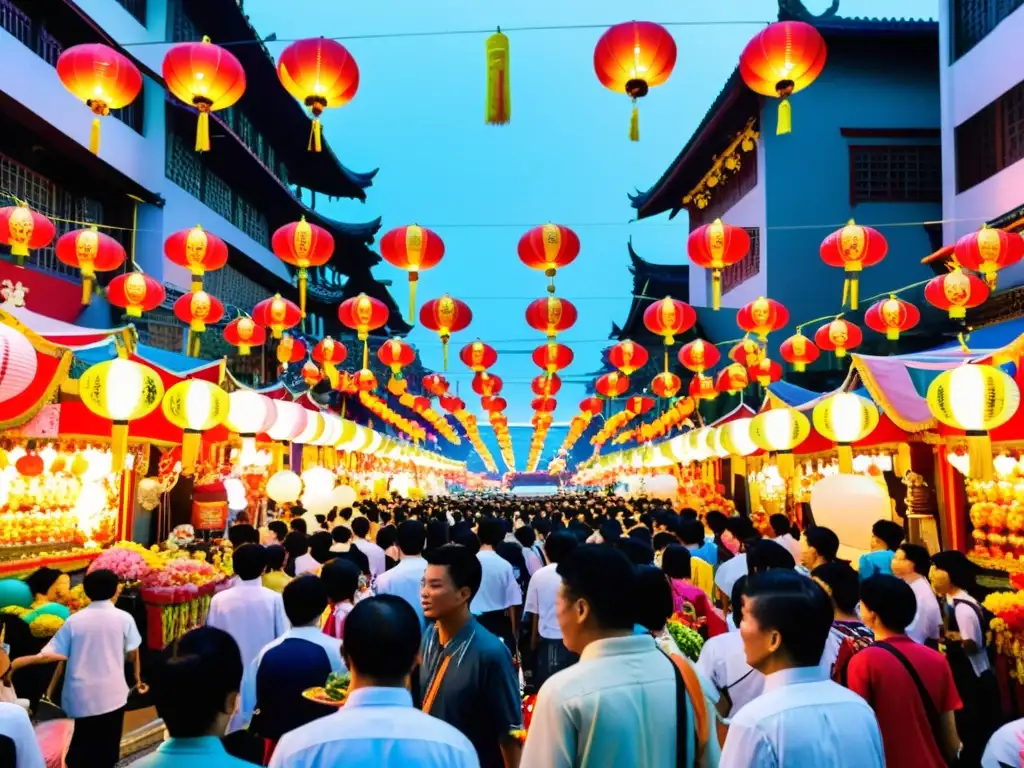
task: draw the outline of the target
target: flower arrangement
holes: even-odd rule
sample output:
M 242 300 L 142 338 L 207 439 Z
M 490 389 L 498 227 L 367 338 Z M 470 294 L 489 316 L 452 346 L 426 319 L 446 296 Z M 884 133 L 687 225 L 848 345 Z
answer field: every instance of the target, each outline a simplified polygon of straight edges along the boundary
M 43 614 L 34 619 L 29 626 L 32 635 L 37 638 L 49 638 L 54 636 L 64 623 L 64 619 L 58 616 L 50 614 Z
M 32 609 L 14 605 L 10 605 L 0 609 L 0 614 L 7 614 L 16 616 L 21 618 L 28 614 Z
M 997 652 L 1011 658 L 1014 663 L 1010 671 L 1011 677 L 1024 683 L 1024 593 L 1021 589 L 1024 579 L 1021 574 L 1015 574 L 1010 581 L 1019 590 L 1015 592 L 998 592 L 990 594 L 984 601 L 983 606 L 994 615 L 990 627 L 993 633 Z
M 113 571 L 123 583 L 134 583 L 140 581 L 151 571 L 152 567 L 137 549 L 139 545 L 125 546 L 131 542 L 122 542 L 111 547 L 94 560 L 89 567 L 88 572 L 104 569 Z
M 698 660 L 704 641 L 699 632 L 692 628 L 688 618 L 677 613 L 668 621 L 666 628 L 681 653 L 694 662 Z

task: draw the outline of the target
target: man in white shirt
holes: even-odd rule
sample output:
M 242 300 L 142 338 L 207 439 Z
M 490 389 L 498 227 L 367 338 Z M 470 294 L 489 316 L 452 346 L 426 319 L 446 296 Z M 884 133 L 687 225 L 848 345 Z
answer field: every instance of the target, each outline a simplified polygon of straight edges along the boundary
M 65 680 L 60 703 L 68 717 L 75 719 L 75 730 L 66 760 L 67 768 L 112 768 L 118 762 L 125 707 L 130 693 L 124 674 L 125 658 L 132 657 L 135 671 L 135 687 L 143 694 L 149 689 L 141 682 L 138 654 L 141 638 L 132 615 L 116 608 L 113 602 L 120 591 L 119 579 L 112 571 L 101 569 L 87 574 L 83 584 L 86 595 L 92 602 L 84 609 L 70 616 L 38 655 L 14 659 L 12 670 L 35 664 L 66 660 Z
M 343 765 L 347 768 L 377 768 L 381 766 L 432 766 L 448 768 L 480 768 L 476 751 L 468 739 L 454 727 L 414 708 L 407 684 L 419 654 L 420 627 L 417 615 L 402 598 L 392 595 L 382 595 L 365 599 L 355 606 L 345 622 L 345 655 L 352 681 L 345 705 L 336 712 L 285 734 L 276 747 L 270 764 L 271 768 L 322 768 L 326 766 Z
M 893 555 L 891 566 L 894 575 L 900 578 L 910 586 L 914 593 L 916 601 L 916 609 L 914 620 L 906 629 L 906 634 L 915 641 L 937 650 L 943 622 L 939 604 L 928 579 L 931 560 L 928 550 L 919 545 L 905 543 L 900 546 Z
M 558 596 L 562 581 L 557 570 L 558 565 L 574 550 L 578 543 L 577 537 L 563 529 L 550 535 L 545 544 L 545 550 L 550 563 L 534 573 L 529 583 L 524 610 L 532 615 L 531 649 L 535 655 L 535 667 L 532 682 L 537 690 L 554 674 L 576 662 L 579 658 L 565 647 L 556 613 Z
M 516 608 L 522 604 L 522 592 L 516 579 L 512 565 L 498 554 L 494 549 L 504 540 L 505 530 L 501 521 L 493 518 L 482 518 L 479 524 L 478 533 L 481 546 L 477 556 L 482 568 L 482 580 L 479 590 L 473 598 L 470 611 L 477 617 L 479 623 L 503 641 L 514 657 L 516 653 L 517 617 Z
M 16 704 L 0 701 L 0 765 L 12 768 L 46 768 L 44 758 L 27 712 L 24 708 Z
M 1011 767 L 1019 765 L 1021 752 L 1024 741 L 1024 717 L 1010 722 L 998 729 L 988 741 L 981 759 L 981 768 L 998 768 Z
M 748 664 L 765 675 L 764 692 L 741 708 L 732 720 L 719 766 L 723 768 L 778 768 L 784 766 L 828 766 L 832 768 L 884 768 L 885 762 L 880 732 L 873 710 L 860 696 L 830 680 L 819 664 L 834 617 L 830 598 L 817 583 L 791 570 L 776 569 L 751 576 L 744 592 L 740 633 L 743 639 Z
M 409 519 L 402 522 L 397 529 L 398 546 L 402 554 L 397 565 L 379 576 L 376 583 L 378 594 L 390 594 L 403 598 L 416 612 L 422 627 L 424 620 L 420 596 L 423 577 L 427 564 L 422 555 L 426 539 L 426 529 L 422 521 L 415 519 Z
M 769 521 L 773 531 L 774 535 L 772 540 L 789 550 L 793 557 L 795 562 L 800 562 L 801 550 L 799 539 L 794 538 L 791 532 L 792 526 L 788 517 L 785 514 L 777 513 L 770 516 Z
M 354 545 L 367 556 L 370 566 L 371 577 L 375 579 L 386 571 L 386 562 L 385 553 L 382 548 L 367 539 L 371 526 L 368 518 L 362 516 L 352 519 L 351 530 L 355 536 Z
M 719 695 L 717 704 L 719 713 L 722 717 L 731 718 L 746 704 L 760 695 L 764 687 L 764 674 L 748 665 L 741 632 L 730 631 L 710 638 L 702 646 L 696 666 L 698 671 L 713 684 Z M 730 618 L 733 625 L 738 628 L 742 619 L 742 597 L 747 577 L 743 576 L 735 583 L 731 598 L 732 612 Z

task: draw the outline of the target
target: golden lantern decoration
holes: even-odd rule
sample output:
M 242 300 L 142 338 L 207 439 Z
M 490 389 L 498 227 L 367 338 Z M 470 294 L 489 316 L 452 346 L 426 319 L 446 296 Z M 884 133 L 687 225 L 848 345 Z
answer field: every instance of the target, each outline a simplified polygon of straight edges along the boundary
M 496 351 L 489 345 L 479 340 L 475 341 L 462 347 L 459 354 L 461 361 L 474 372 L 482 372 L 493 366 L 497 361 L 498 356 Z
M 424 327 L 437 333 L 442 343 L 443 353 L 443 369 L 447 371 L 448 359 L 448 345 L 452 334 L 468 327 L 472 320 L 472 312 L 466 303 L 447 294 L 439 298 L 431 300 L 425 303 L 420 311 L 420 322 Z
M 715 383 L 715 387 L 719 393 L 735 394 L 746 388 L 749 384 L 749 377 L 746 368 L 737 363 L 733 363 L 722 370 L 718 375 Z
M 834 352 L 836 358 L 842 358 L 846 356 L 847 351 L 860 345 L 863 340 L 863 334 L 859 326 L 841 318 L 838 318 L 821 326 L 815 334 L 815 344 L 821 349 Z
M 550 223 L 533 228 L 521 237 L 518 246 L 519 259 L 530 268 L 544 271 L 549 280 L 548 293 L 555 293 L 554 281 L 557 270 L 567 266 L 576 259 L 580 251 L 580 241 L 575 232 L 567 227 Z
M 981 273 L 991 290 L 995 290 L 997 286 L 997 272 L 1018 262 L 1024 257 L 1024 240 L 1018 232 L 1008 232 L 983 225 L 979 231 L 969 233 L 958 240 L 954 248 L 954 255 L 957 263 L 966 268 Z
M 810 434 L 811 428 L 810 422 L 804 414 L 790 407 L 781 407 L 762 412 L 752 418 L 750 426 L 750 438 L 761 449 L 775 454 L 780 475 L 785 478 L 792 477 L 795 467 L 793 452 Z
M 207 381 L 196 379 L 189 379 L 176 384 L 166 391 L 162 403 L 162 410 L 167 420 L 183 430 L 183 437 L 181 458 L 183 474 L 190 475 L 194 471 L 201 444 L 201 433 L 222 423 L 228 416 L 230 405 L 228 394 L 218 386 Z
M 756 381 L 760 386 L 767 387 L 772 383 L 781 380 L 783 376 L 783 370 L 781 364 L 766 357 L 764 357 L 747 368 L 749 378 Z
M 742 417 L 722 424 L 719 430 L 719 438 L 722 448 L 729 454 L 734 475 L 746 475 L 745 458 L 758 451 L 758 446 L 751 437 L 751 428 L 752 418 Z
M 992 455 L 989 432 L 1011 420 L 1020 405 L 1020 391 L 1014 379 L 998 367 L 979 364 L 965 364 L 943 372 L 931 382 L 927 394 L 927 402 L 932 415 L 943 424 L 966 432 L 971 477 L 981 481 L 991 480 L 993 476 Z
M 283 298 L 278 294 L 275 295 L 256 304 L 252 313 L 253 320 L 259 325 L 270 330 L 273 338 L 280 339 L 283 332 L 298 325 L 302 318 L 301 311 L 293 302 Z
M 0 208 L 0 244 L 10 246 L 10 255 L 14 257 L 18 266 L 22 268 L 31 251 L 44 248 L 52 242 L 56 234 L 55 226 L 49 218 L 29 208 L 26 203 L 20 202 L 15 205 Z
M 676 396 L 682 387 L 682 383 L 679 377 L 673 373 L 669 372 L 663 372 L 656 375 L 652 381 L 651 385 L 651 389 L 659 398 L 668 399 Z
M 839 469 L 840 473 L 849 474 L 853 472 L 853 457 L 852 444 L 868 437 L 879 424 L 879 412 L 873 402 L 861 396 L 847 392 L 838 392 L 817 403 L 812 412 L 813 427 L 822 435 L 837 444 Z
M 600 395 L 606 398 L 613 399 L 621 396 L 629 389 L 630 383 L 628 376 L 623 375 L 617 372 L 611 372 L 600 377 L 595 384 L 595 391 Z
M 420 272 L 433 268 L 443 259 L 445 247 L 441 238 L 431 230 L 414 224 L 393 229 L 386 233 L 381 240 L 380 247 L 382 257 L 391 264 L 408 272 L 409 288 L 409 323 L 414 322 L 415 312 L 416 290 Z
M 510 123 L 511 113 L 510 74 L 509 61 L 509 39 L 498 27 L 496 32 L 488 37 L 485 44 L 487 79 L 487 86 L 485 112 L 485 123 L 489 125 L 504 125 Z
M 266 340 L 266 332 L 264 328 L 258 325 L 248 316 L 243 316 L 231 321 L 225 326 L 223 333 L 226 342 L 238 348 L 239 356 L 246 356 L 250 354 L 252 346 L 262 346 Z
M 690 397 L 697 401 L 704 400 L 714 400 L 718 395 L 718 390 L 716 389 L 715 380 L 711 377 L 698 374 L 691 380 L 688 391 Z
M 888 340 L 895 341 L 899 339 L 901 332 L 909 330 L 916 326 L 920 320 L 920 312 L 915 305 L 900 299 L 893 294 L 889 298 L 878 301 L 866 310 L 864 317 L 865 324 L 871 329 L 879 333 L 885 333 Z
M 308 269 L 323 266 L 329 262 L 333 254 L 335 245 L 334 238 L 326 229 L 307 221 L 303 215 L 298 222 L 291 222 L 277 229 L 272 235 L 271 244 L 272 251 L 281 260 L 297 269 L 300 314 L 302 318 L 306 318 L 306 302 L 308 275 Z
M 769 333 L 785 327 L 789 320 L 789 311 L 780 303 L 770 298 L 760 297 L 740 308 L 737 313 L 737 325 L 745 332 L 755 334 L 760 341 L 766 341 Z
M 820 349 L 798 329 L 796 334 L 786 339 L 780 346 L 780 354 L 785 361 L 793 366 L 795 372 L 806 372 L 806 366 L 816 361 L 820 355 Z
M 279 343 L 276 350 L 276 358 L 280 364 L 282 374 L 288 365 L 305 360 L 308 351 L 304 342 L 288 334 L 284 334 Z
M 716 365 L 722 357 L 716 346 L 702 339 L 696 339 L 682 346 L 678 354 L 679 362 L 687 369 L 698 374 L 702 374 Z
M 614 345 L 608 352 L 608 360 L 618 371 L 627 376 L 631 375 L 645 366 L 649 359 L 649 355 L 644 347 L 629 340 L 624 340 Z
M 169 236 L 164 243 L 164 255 L 174 264 L 190 270 L 192 277 L 192 291 L 202 290 L 202 278 L 206 272 L 220 269 L 227 263 L 229 252 L 226 243 L 218 237 L 197 225 L 190 229 L 178 231 Z
M 390 368 L 393 377 L 400 377 L 403 368 L 413 363 L 415 359 L 415 350 L 407 343 L 397 336 L 384 342 L 378 350 L 377 356 L 381 363 Z
M 92 285 L 97 271 L 112 271 L 120 267 L 125 261 L 126 253 L 122 245 L 113 238 L 99 231 L 94 225 L 88 228 L 71 231 L 61 236 L 56 242 L 56 257 L 63 263 L 79 269 L 82 280 L 82 305 L 89 305 L 92 293 Z
M 574 354 L 570 348 L 564 345 L 549 342 L 534 349 L 532 356 L 533 363 L 549 374 L 553 374 L 567 367 L 573 362 Z
M 754 367 L 766 357 L 766 349 L 758 342 L 748 338 L 742 340 L 733 346 L 728 353 L 728 357 L 733 361 L 748 369 Z
M 194 356 L 199 355 L 200 335 L 206 331 L 207 323 L 215 324 L 221 320 L 224 314 L 223 304 L 217 299 L 203 290 L 197 290 L 183 294 L 175 303 L 173 309 L 175 316 L 181 321 L 188 324 L 190 333 L 189 346 L 189 353 Z
M 338 368 L 347 358 L 347 350 L 344 344 L 330 336 L 326 336 L 315 345 L 311 353 L 312 360 L 322 366 L 323 372 L 327 377 L 331 384 L 332 389 L 337 387 L 340 375 Z
M 201 152 L 210 150 L 209 115 L 213 111 L 227 109 L 237 102 L 244 93 L 246 82 L 244 69 L 234 55 L 222 47 L 212 44 L 209 37 L 203 37 L 202 42 L 184 42 L 172 46 L 165 55 L 162 68 L 163 78 L 169 91 L 179 100 L 196 108 L 198 116 L 195 150 Z
M 719 218 L 713 222 L 697 228 L 688 236 L 687 249 L 691 264 L 712 271 L 712 308 L 717 311 L 720 307 L 721 299 L 722 269 L 739 262 L 750 253 L 750 237 L 746 230 L 740 227 L 723 223 Z
M 341 43 L 321 36 L 295 41 L 284 49 L 278 59 L 278 76 L 283 87 L 310 110 L 312 121 L 308 151 L 318 152 L 322 151 L 322 142 L 320 117 L 324 109 L 346 106 L 355 97 L 359 84 L 359 71 L 356 61 Z
M 990 289 L 987 283 L 973 274 L 966 272 L 957 264 L 949 273 L 935 277 L 926 284 L 924 293 L 927 301 L 934 306 L 948 312 L 949 319 L 965 319 L 967 310 L 982 305 L 989 297 Z
M 358 339 L 363 342 L 363 369 L 368 368 L 368 337 L 370 332 L 382 327 L 387 323 L 389 316 L 389 311 L 384 303 L 363 293 L 361 293 L 342 302 L 338 309 L 338 314 L 340 322 L 347 327 L 356 331 Z

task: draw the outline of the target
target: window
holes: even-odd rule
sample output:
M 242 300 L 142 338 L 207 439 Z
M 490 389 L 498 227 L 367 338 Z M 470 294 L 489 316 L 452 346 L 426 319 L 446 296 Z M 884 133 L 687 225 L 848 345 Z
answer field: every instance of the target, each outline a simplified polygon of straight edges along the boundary
M 941 202 L 941 148 L 937 145 L 853 145 L 849 147 L 850 157 L 851 204 L 874 202 Z
M 954 138 L 956 161 L 956 192 L 962 192 L 984 181 L 1004 169 L 1024 158 L 1024 80 L 1005 92 L 994 101 L 956 127 Z
M 1024 4 L 1024 0 L 950 0 L 952 8 L 952 58 L 954 62 L 964 55 L 995 29 L 1000 22 Z
M 736 287 L 759 274 L 760 268 L 760 239 L 759 228 L 755 227 L 744 228 L 750 236 L 750 249 L 746 256 L 738 262 L 725 268 L 722 272 L 722 295 Z M 710 271 L 707 279 L 710 281 Z

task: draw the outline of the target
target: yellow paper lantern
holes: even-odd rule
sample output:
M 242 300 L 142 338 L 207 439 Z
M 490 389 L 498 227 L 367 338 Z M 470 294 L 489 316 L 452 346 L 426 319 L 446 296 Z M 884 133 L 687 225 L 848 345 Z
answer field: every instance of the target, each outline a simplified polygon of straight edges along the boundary
M 256 436 L 270 428 L 276 418 L 276 401 L 254 391 L 240 389 L 229 394 L 229 409 L 225 421 L 226 426 L 241 437 L 242 447 L 238 459 L 238 466 L 248 466 L 256 463 Z
M 1014 379 L 997 367 L 978 364 L 967 364 L 942 372 L 928 387 L 927 398 L 929 409 L 936 419 L 948 426 L 965 431 L 970 462 L 970 475 L 979 480 L 991 480 L 993 476 L 992 455 L 989 431 L 1006 423 L 1016 412 L 1020 402 L 1020 391 Z
M 733 420 L 722 425 L 719 429 L 719 437 L 722 447 L 730 457 L 733 475 L 746 475 L 746 464 L 745 457 L 755 453 L 758 449 L 758 445 L 751 440 L 750 431 L 752 419 L 746 417 Z
M 302 480 L 297 474 L 289 470 L 281 470 L 272 475 L 267 481 L 266 490 L 267 496 L 277 504 L 293 504 L 300 498 L 303 488 Z
M 810 422 L 804 414 L 792 408 L 784 407 L 763 412 L 752 418 L 750 426 L 750 439 L 763 450 L 775 453 L 779 472 L 782 477 L 791 477 L 795 468 L 795 462 L 792 451 L 809 436 L 811 428 Z
M 123 469 L 127 450 L 129 422 L 143 417 L 155 410 L 164 394 L 162 379 L 152 368 L 127 359 L 116 358 L 93 365 L 84 372 L 79 381 L 79 394 L 84 405 L 95 414 L 112 421 L 112 470 L 117 473 Z
M 181 459 L 183 473 L 189 475 L 194 470 L 199 453 L 201 442 L 201 433 L 224 422 L 228 415 L 230 407 L 230 401 L 227 393 L 217 385 L 203 380 L 190 379 L 174 384 L 166 393 L 163 399 L 162 410 L 168 421 L 183 429 L 182 455 Z
M 870 400 L 852 393 L 838 392 L 822 400 L 814 406 L 812 420 L 815 429 L 826 438 L 837 443 L 839 470 L 841 474 L 851 474 L 853 470 L 853 459 L 852 444 L 869 436 L 877 426 L 879 421 L 878 409 Z

